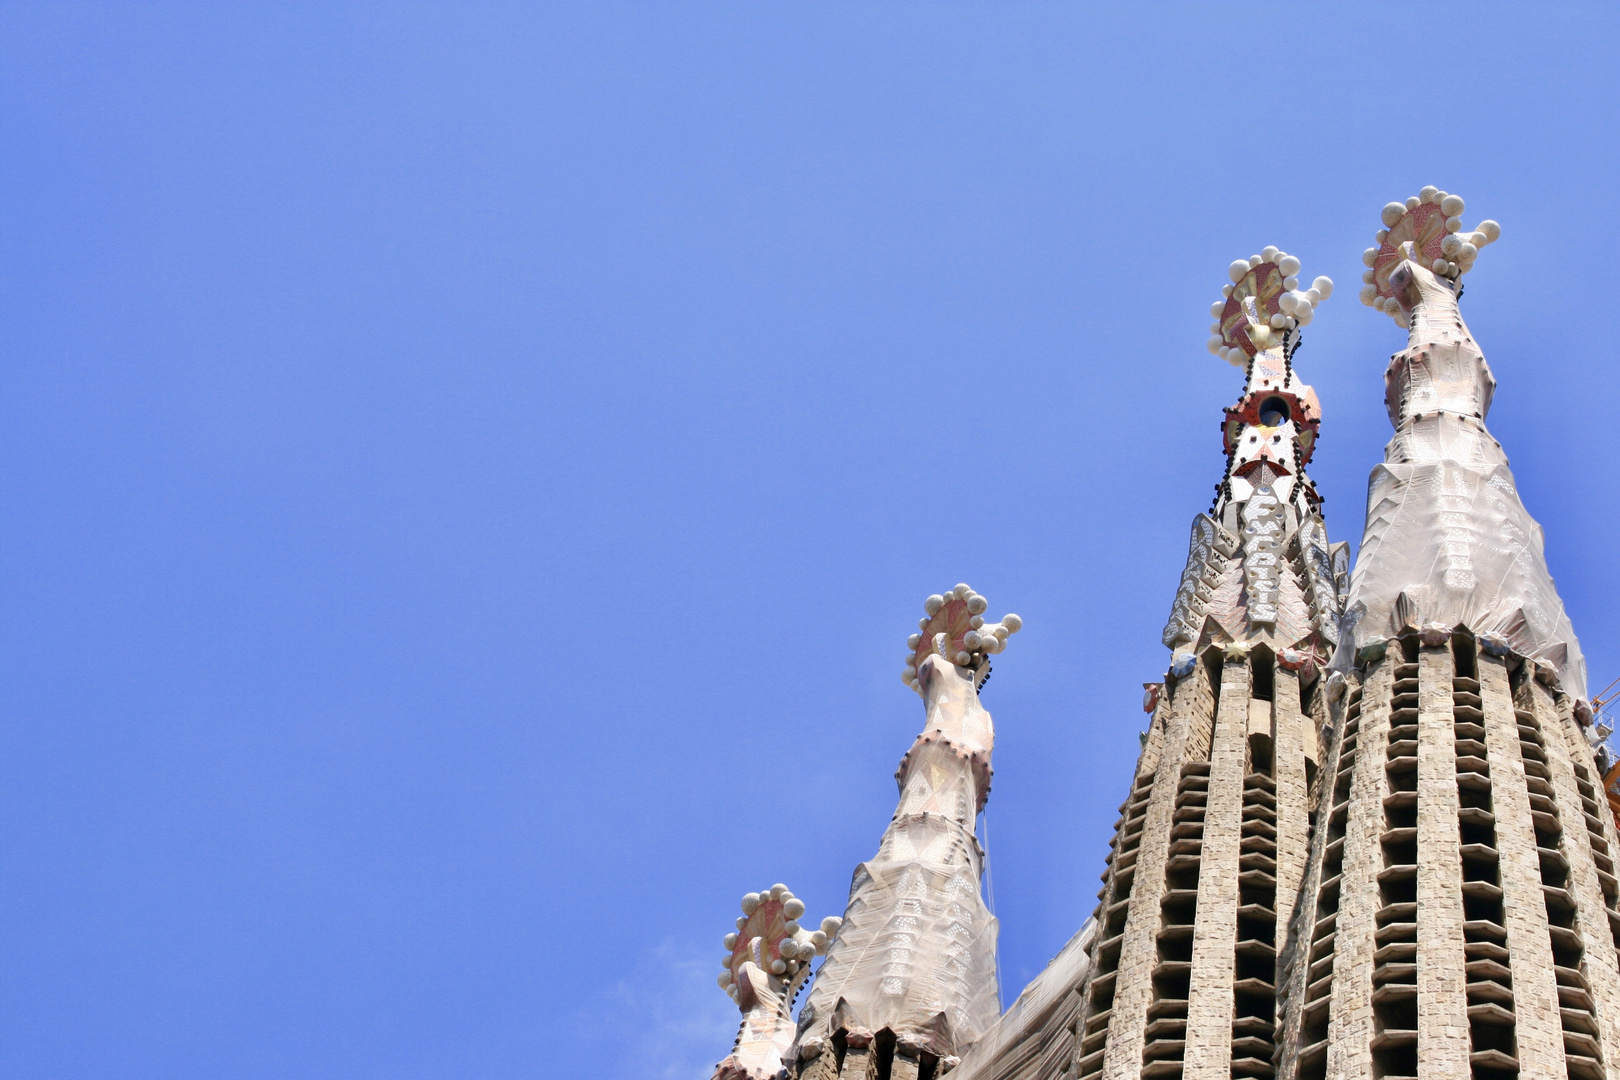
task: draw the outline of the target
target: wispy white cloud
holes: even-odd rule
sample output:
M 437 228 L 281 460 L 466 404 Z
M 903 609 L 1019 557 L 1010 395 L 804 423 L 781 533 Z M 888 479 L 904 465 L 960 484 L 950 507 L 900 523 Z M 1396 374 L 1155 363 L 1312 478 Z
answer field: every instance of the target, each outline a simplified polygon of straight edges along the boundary
M 602 995 L 581 1026 L 581 1035 L 597 1044 L 601 1067 L 597 1075 L 613 1080 L 708 1080 L 716 1063 L 729 1053 L 741 1019 L 737 1008 L 716 984 L 719 951 L 712 957 L 690 945 L 679 946 L 667 939 L 654 950 L 637 977 L 622 979 Z

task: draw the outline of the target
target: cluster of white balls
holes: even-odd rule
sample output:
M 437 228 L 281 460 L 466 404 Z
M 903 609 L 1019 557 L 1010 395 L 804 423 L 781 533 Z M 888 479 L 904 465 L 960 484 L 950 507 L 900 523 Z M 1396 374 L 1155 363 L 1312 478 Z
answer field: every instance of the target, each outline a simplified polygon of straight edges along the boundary
M 1463 198 L 1426 185 L 1417 196 L 1402 202 L 1390 202 L 1382 211 L 1381 219 L 1386 227 L 1374 233 L 1378 247 L 1367 248 L 1362 259 L 1367 269 L 1363 275 L 1364 284 L 1360 294 L 1363 303 L 1390 314 L 1404 326 L 1406 317 L 1396 299 L 1379 295 L 1373 268 L 1380 250 L 1388 240 L 1390 233 L 1407 213 L 1425 204 L 1438 206 L 1445 217 L 1446 236 L 1441 240 L 1441 255 L 1432 258 L 1414 246 L 1415 261 L 1439 276 L 1454 280 L 1471 269 L 1480 248 L 1500 238 L 1500 226 L 1493 220 L 1482 221 L 1472 232 L 1463 232 L 1461 218 L 1465 205 Z
M 724 935 L 723 944 L 726 951 L 718 984 L 734 1001 L 739 995 L 732 968 L 741 932 L 746 930 L 749 919 L 764 901 L 773 900 L 781 902 L 784 920 L 783 937 L 777 947 L 778 957 L 768 960 L 763 938 L 752 959 L 762 964 L 773 975 L 790 981 L 806 968 L 813 956 L 822 955 L 843 924 L 840 918 L 830 916 L 822 921 L 817 931 L 805 932 L 796 921 L 804 914 L 805 906 L 785 885 L 778 883 L 767 890 L 745 894 L 741 900 L 742 917 L 736 920 L 737 931 Z
M 920 695 L 922 694 L 917 667 L 919 661 L 915 651 L 923 644 L 923 635 L 929 628 L 931 620 L 951 598 L 965 600 L 970 617 L 969 630 L 964 636 L 964 649 L 948 657 L 945 651 L 947 634 L 935 633 L 933 644 L 935 651 L 960 666 L 976 667 L 985 656 L 1002 652 L 1009 636 L 1022 628 L 1022 619 L 1015 614 L 1007 614 L 999 622 L 987 624 L 983 616 L 988 607 L 988 600 L 965 583 L 959 583 L 947 594 L 933 594 L 924 603 L 925 616 L 919 621 L 919 633 L 911 634 L 907 641 L 908 651 L 902 676 L 903 681 Z
M 1239 368 L 1247 366 L 1249 355 L 1240 345 L 1228 345 L 1223 334 L 1220 320 L 1235 285 L 1254 269 L 1266 263 L 1275 264 L 1283 275 L 1283 292 L 1279 299 L 1281 311 L 1270 316 L 1269 329 L 1283 334 L 1292 329 L 1309 324 L 1313 317 L 1315 306 L 1331 295 L 1333 288 L 1332 280 L 1324 276 L 1316 277 L 1308 289 L 1299 290 L 1300 260 L 1268 245 L 1261 253 L 1246 260 L 1236 260 L 1228 266 L 1231 283 L 1222 287 L 1222 299 L 1211 306 L 1211 315 L 1217 320 L 1210 326 L 1209 351 Z M 1264 342 L 1256 340 L 1255 344 L 1264 346 Z

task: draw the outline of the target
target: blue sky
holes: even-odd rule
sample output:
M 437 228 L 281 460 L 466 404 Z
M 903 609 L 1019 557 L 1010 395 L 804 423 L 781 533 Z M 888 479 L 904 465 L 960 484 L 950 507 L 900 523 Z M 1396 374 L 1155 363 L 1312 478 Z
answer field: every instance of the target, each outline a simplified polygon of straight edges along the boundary
M 984 695 L 999 727 L 989 831 L 1005 985 L 1014 994 L 1086 918 L 1143 724 L 1140 684 L 1165 670 L 1160 638 L 1194 516 L 1221 475 L 1218 421 L 1241 379 L 1202 344 L 1227 263 L 1275 243 L 1336 282 L 1296 361 L 1325 404 L 1315 476 L 1334 539 L 1359 540 L 1366 478 L 1388 436 L 1380 373 L 1403 335 L 1355 296 L 1381 205 L 1433 182 L 1504 226 L 1469 278 L 1463 308 L 1501 383 L 1490 426 L 1508 451 L 1599 686 L 1620 673 L 1615 344 L 1616 12 L 1602 6 L 932 5 L 4 5 L 0 13 L 0 953 L 0 1073 L 19 1078 L 703 1077 L 729 1046 L 737 1014 L 712 981 L 739 894 L 783 880 L 820 916 L 836 912 L 894 808 L 893 769 L 923 720 L 898 672 L 924 596 L 962 580 L 1026 619 Z

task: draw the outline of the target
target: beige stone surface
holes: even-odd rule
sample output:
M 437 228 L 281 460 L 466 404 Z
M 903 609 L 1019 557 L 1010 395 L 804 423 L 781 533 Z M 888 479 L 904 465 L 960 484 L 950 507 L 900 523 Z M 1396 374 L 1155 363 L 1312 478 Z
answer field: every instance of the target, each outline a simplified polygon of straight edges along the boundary
M 1452 712 L 1453 661 L 1449 648 L 1423 647 L 1419 660 L 1417 891 L 1417 965 L 1418 1054 L 1420 1079 L 1462 1077 L 1469 1074 L 1470 1037 L 1466 998 L 1466 960 L 1463 931 L 1462 878 L 1459 832 L 1455 734 Z
M 1574 768 L 1577 762 L 1592 770 L 1592 754 L 1572 722 L 1565 722 L 1546 687 L 1530 679 L 1521 696 L 1521 706 L 1528 704 L 1541 728 L 1563 831 L 1563 849 L 1571 865 L 1569 891 L 1576 901 L 1576 928 L 1584 947 L 1584 970 L 1596 1007 L 1603 1056 L 1611 1075 L 1620 1063 L 1620 969 L 1604 903 Z M 1605 833 L 1613 834 L 1612 819 L 1605 824 Z
M 1188 1080 L 1226 1080 L 1230 1077 L 1234 973 L 1237 924 L 1239 855 L 1243 790 L 1251 699 L 1250 672 L 1248 662 L 1229 662 L 1224 665 L 1210 758 L 1210 774 L 1199 876 L 1183 1075 Z
M 1518 1059 L 1522 1077 L 1560 1077 L 1565 1071 L 1562 1027 L 1542 885 L 1541 871 L 1517 724 L 1507 672 L 1501 659 L 1483 655 L 1478 658 L 1480 691 L 1492 785 L 1492 799 L 1511 972 Z
M 1147 1008 L 1152 998 L 1151 974 L 1157 957 L 1156 937 L 1165 882 L 1165 868 L 1180 765 L 1189 749 L 1207 745 L 1213 714 L 1207 669 L 1201 662 L 1175 691 L 1161 757 L 1142 832 L 1128 914 L 1121 947 L 1102 1075 L 1110 1080 L 1135 1080 L 1141 1069 Z
M 1358 1080 L 1372 1076 L 1371 1042 L 1373 1035 L 1372 985 L 1375 917 L 1380 905 L 1377 877 L 1383 860 L 1379 841 L 1384 825 L 1383 799 L 1387 792 L 1385 770 L 1394 669 L 1399 656 L 1389 656 L 1375 663 L 1366 674 L 1357 749 L 1348 815 L 1340 889 L 1341 901 L 1337 920 L 1326 1074 L 1338 1080 Z

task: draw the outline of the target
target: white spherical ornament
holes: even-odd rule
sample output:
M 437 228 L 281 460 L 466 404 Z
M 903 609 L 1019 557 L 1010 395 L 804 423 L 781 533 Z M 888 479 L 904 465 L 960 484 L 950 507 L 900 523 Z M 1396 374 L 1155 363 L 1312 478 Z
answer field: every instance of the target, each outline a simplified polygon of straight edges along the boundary
M 1291 292 L 1284 292 L 1278 298 L 1279 306 L 1282 312 L 1289 314 L 1293 312 L 1299 301 L 1299 297 L 1295 294 Z
M 966 599 L 973 591 L 969 585 L 965 583 L 958 583 L 952 591 L 957 599 Z
M 1229 275 L 1234 285 L 1241 280 L 1250 268 L 1247 260 L 1235 260 L 1229 266 Z M 1228 296 L 1230 290 L 1223 290 Z
M 959 666 L 968 666 L 971 661 L 971 657 L 967 652 L 959 651 L 955 657 L 955 663 Z
M 986 598 L 978 594 L 972 594 L 967 601 L 967 608 L 971 615 L 980 615 L 987 609 L 988 605 Z
M 1440 205 L 1443 213 L 1449 218 L 1457 217 L 1463 213 L 1465 208 L 1465 203 L 1462 198 L 1454 194 L 1449 194 L 1442 199 Z
M 1300 260 L 1296 257 L 1290 255 L 1286 255 L 1278 261 L 1278 267 L 1284 275 L 1291 276 L 1296 275 L 1299 271 L 1301 267 Z
M 1422 204 L 1422 201 L 1418 198 L 1414 196 L 1409 198 L 1404 205 L 1407 211 L 1415 209 Z
M 1461 219 L 1458 217 L 1449 217 L 1445 223 L 1445 228 L 1447 233 L 1455 233 L 1461 229 Z
M 810 942 L 813 948 L 819 951 L 825 947 L 827 940 L 827 934 L 823 931 L 818 929 L 810 934 Z
M 1467 242 L 1463 242 L 1459 247 L 1457 258 L 1465 263 L 1469 263 L 1477 256 L 1478 250 L 1474 244 Z
M 1443 238 L 1441 242 L 1441 251 L 1444 256 L 1448 258 L 1452 258 L 1456 256 L 1461 247 L 1462 241 L 1454 234 Z
M 1230 297 L 1233 290 L 1233 284 L 1224 284 L 1221 289 L 1221 295 L 1224 297 Z
M 773 974 L 780 975 L 785 973 L 786 969 L 786 962 L 781 959 L 776 959 L 771 962 L 770 966 L 770 970 Z
M 1020 631 L 1023 625 L 1021 619 L 1018 615 L 1010 613 L 1003 617 L 1001 621 L 1004 626 L 1008 629 L 1009 633 L 1016 633 Z
M 1430 202 L 1434 200 L 1439 193 L 1439 189 L 1431 184 L 1420 189 L 1419 198 L 1421 202 Z
M 779 955 L 785 960 L 791 960 L 797 955 L 798 949 L 797 943 L 790 938 L 782 941 L 778 947 Z
M 1249 268 L 1253 269 L 1258 267 L 1266 261 L 1260 255 L 1254 255 L 1249 258 L 1248 263 Z
M 1287 316 L 1280 312 L 1271 316 L 1269 321 L 1272 328 L 1280 330 L 1286 327 Z
M 1264 261 L 1271 262 L 1276 262 L 1278 257 L 1281 253 L 1277 247 L 1269 245 L 1261 250 L 1261 257 Z
M 1381 245 L 1385 244 L 1389 236 L 1389 229 L 1382 229 L 1375 232 L 1375 243 Z
M 1236 369 L 1243 370 L 1247 367 L 1248 361 L 1247 355 L 1239 348 L 1234 347 L 1227 352 L 1224 359 Z
M 796 898 L 789 899 L 784 905 L 783 913 L 786 918 L 791 920 L 795 920 L 802 916 L 805 910 L 805 905 L 800 899 Z
M 930 623 L 930 618 L 926 616 L 919 620 L 919 630 L 926 631 Z
M 792 895 L 789 889 L 783 883 L 777 883 L 771 887 L 770 894 L 773 899 L 782 899 Z
M 1298 288 L 1298 280 L 1297 276 L 1289 276 L 1284 278 L 1283 284 L 1283 288 L 1287 290 L 1293 290 Z
M 982 646 L 982 636 L 976 631 L 970 630 L 964 637 L 964 644 L 969 651 L 978 651 Z
M 1501 229 L 1498 223 L 1493 220 L 1488 219 L 1483 221 L 1476 227 L 1476 231 L 1484 235 L 1486 243 L 1495 243 L 1500 237 Z
M 1223 348 L 1223 339 L 1217 335 L 1213 335 L 1207 339 L 1207 347 L 1209 352 L 1213 354 L 1219 355 Z
M 836 937 L 843 921 L 841 917 L 829 916 L 822 920 L 821 927 L 822 932 L 830 938 Z
M 1396 225 L 1407 210 L 1405 203 L 1391 202 L 1384 207 L 1381 213 L 1381 219 L 1385 225 L 1391 228 Z
M 938 594 L 934 594 L 929 596 L 925 601 L 924 607 L 926 613 L 930 616 L 936 615 L 944 605 L 945 601 L 944 597 Z
M 1333 290 L 1333 282 L 1328 276 L 1317 276 L 1312 283 L 1311 290 L 1317 293 L 1319 299 L 1325 299 L 1331 297 Z
M 1378 248 L 1367 248 L 1363 254 L 1363 262 L 1366 267 L 1374 267 L 1378 252 Z
M 1303 326 L 1308 325 L 1313 320 L 1314 316 L 1313 310 L 1309 307 L 1305 305 L 1301 305 L 1296 311 L 1294 319 L 1298 326 Z
M 907 639 L 907 648 L 914 650 L 921 644 L 921 633 L 912 633 Z
M 751 892 L 743 896 L 741 900 L 741 908 L 745 915 L 752 915 L 759 905 L 762 899 L 760 894 Z
M 736 925 L 739 931 L 745 928 L 747 924 L 747 916 L 739 917 L 736 921 Z
M 1372 283 L 1376 281 L 1376 271 L 1372 269 L 1368 269 L 1363 272 L 1362 279 L 1364 283 Z
M 1225 301 L 1218 301 L 1212 304 L 1210 313 L 1212 317 L 1219 319 L 1223 314 L 1225 307 Z
M 729 950 L 734 949 L 738 939 L 737 933 L 733 932 L 725 935 L 723 939 L 723 947 Z
M 720 988 L 724 990 L 732 983 L 732 977 L 730 971 L 724 971 L 718 976 L 717 983 Z
M 1374 302 L 1377 297 L 1377 290 L 1375 285 L 1367 284 L 1360 291 L 1360 298 L 1362 303 L 1368 306 L 1374 306 Z

